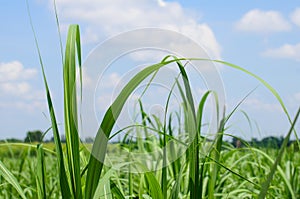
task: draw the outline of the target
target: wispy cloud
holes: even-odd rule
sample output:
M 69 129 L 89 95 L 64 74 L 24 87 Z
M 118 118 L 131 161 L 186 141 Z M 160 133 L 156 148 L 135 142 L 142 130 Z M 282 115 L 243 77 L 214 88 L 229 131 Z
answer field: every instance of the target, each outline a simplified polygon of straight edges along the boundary
M 290 17 L 293 23 L 297 25 L 298 26 L 300 26 L 300 8 L 296 8 L 292 14 L 291 13 Z
M 272 103 L 266 102 L 260 99 L 256 98 L 248 98 L 250 99 L 246 99 L 246 102 L 245 100 L 244 105 L 248 108 L 252 110 L 259 111 L 257 110 L 261 111 L 276 112 L 282 112 L 282 109 L 279 103 Z
M 266 34 L 276 32 L 288 31 L 292 28 L 291 27 L 288 21 L 284 19 L 280 12 L 274 11 L 265 11 L 257 9 L 253 9 L 246 13 L 236 24 L 236 28 L 241 31 L 251 32 L 258 33 Z
M 17 61 L 11 61 L 13 62 L 1 63 L 0 64 L 0 82 L 12 81 L 17 80 L 22 80 L 29 79 L 37 75 L 37 70 L 34 68 L 25 69 L 21 62 Z
M 282 58 L 289 59 L 293 60 L 300 61 L 300 56 L 299 58 L 300 52 L 300 43 L 293 45 L 289 44 L 285 44 L 280 47 L 271 49 L 269 49 L 263 52 L 262 55 L 267 57 L 278 58 Z

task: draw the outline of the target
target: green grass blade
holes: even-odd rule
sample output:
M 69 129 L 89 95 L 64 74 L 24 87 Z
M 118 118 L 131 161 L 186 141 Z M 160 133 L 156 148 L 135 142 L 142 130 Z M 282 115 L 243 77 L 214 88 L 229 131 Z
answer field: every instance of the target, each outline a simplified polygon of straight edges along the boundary
M 37 145 L 37 180 L 38 197 L 41 199 L 41 198 L 46 199 L 46 183 L 47 185 L 45 174 L 45 162 L 44 155 L 43 146 L 44 145 L 41 144 Z
M 150 196 L 153 198 L 158 199 L 164 199 L 163 194 L 158 181 L 157 180 L 155 176 L 152 172 L 147 172 L 143 175 L 145 175 L 145 177 L 147 185 L 148 191 L 150 192 Z
M 62 147 L 56 118 L 54 109 L 46 77 L 44 69 L 44 65 L 42 59 L 41 53 L 39 47 L 35 31 L 33 26 L 32 19 L 30 13 L 29 7 L 28 0 L 26 0 L 27 7 L 29 19 L 30 19 L 30 23 L 34 37 L 34 39 L 35 43 L 42 72 L 46 94 L 48 106 L 49 111 L 52 125 L 52 128 L 54 139 L 57 155 L 57 162 L 59 170 L 59 178 L 61 191 L 63 198 L 71 198 L 71 194 L 70 190 L 69 183 L 66 173 L 64 163 L 64 159 Z
M 2 162 L 1 160 L 0 162 L 0 175 L 3 176 L 4 179 L 16 189 L 22 199 L 26 199 L 28 197 L 26 197 L 24 192 L 14 175 L 8 170 Z
M 142 122 L 144 133 L 144 135 L 147 141 L 148 137 L 149 139 L 149 135 L 147 127 L 147 120 L 148 116 L 145 112 L 143 106 L 143 105 L 140 99 L 138 100 L 141 116 Z M 148 143 L 146 141 L 145 146 L 146 150 L 148 151 L 150 150 L 149 147 Z
M 201 167 L 201 171 L 200 169 L 200 165 L 199 154 L 200 149 L 199 147 L 200 143 L 198 142 L 199 143 L 194 143 L 195 150 L 197 155 L 196 158 L 196 163 L 195 167 L 197 167 L 197 173 L 195 173 L 195 186 L 193 187 L 196 191 L 197 189 L 197 194 L 194 194 L 199 198 L 203 197 L 202 196 L 204 173 L 203 174 L 204 168 L 204 163 Z M 201 135 L 202 119 L 204 111 L 204 107 L 205 103 L 206 102 L 211 91 L 207 91 L 202 97 L 200 102 L 198 106 L 197 113 L 196 118 L 197 116 L 196 122 L 197 120 L 197 129 L 198 137 L 200 138 Z M 205 158 L 204 158 L 202 162 L 206 161 L 205 160 Z
M 183 82 L 185 87 L 185 92 L 187 93 L 185 93 L 187 100 L 188 104 L 190 107 L 192 111 L 194 119 L 196 120 L 196 114 L 195 110 L 194 101 L 190 85 L 189 79 L 185 70 L 184 67 L 180 61 L 176 61 L 177 64 L 180 70 L 182 77 Z M 176 56 L 175 59 L 177 59 Z
M 174 199 L 178 199 L 180 194 L 180 186 L 182 182 L 183 178 L 184 172 L 186 169 L 186 167 L 184 166 L 182 167 L 181 167 L 179 172 L 178 173 L 176 177 L 175 182 L 172 189 L 171 193 L 171 197 L 169 198 Z
M 77 104 L 76 95 L 76 59 L 78 59 L 78 63 L 81 70 L 81 53 L 79 26 L 77 25 L 71 25 L 69 28 L 66 46 L 65 55 L 65 60 L 63 69 L 64 85 L 64 105 L 65 127 L 66 142 L 67 152 L 68 165 L 72 187 L 73 194 L 75 198 L 82 198 L 81 176 L 80 171 L 79 135 L 78 134 Z
M 224 61 L 216 60 L 212 60 L 215 62 L 221 63 L 223 64 L 239 70 L 253 77 L 263 84 L 274 96 L 280 104 L 290 123 L 291 124 L 292 124 L 292 120 L 283 101 L 277 91 L 268 83 L 264 80 L 258 76 L 243 68 L 234 64 L 229 63 Z M 299 139 L 296 133 L 295 132 L 295 136 L 298 141 Z
M 257 87 L 253 89 L 248 93 L 246 93 L 248 94 L 241 99 L 243 100 L 240 100 L 238 104 L 234 107 L 232 111 L 226 116 L 225 123 L 228 122 L 228 121 L 231 117 L 236 111 L 241 104 L 257 89 Z M 250 121 L 248 117 L 246 116 L 248 115 L 245 115 L 247 120 Z
M 53 6 L 55 15 L 57 28 L 59 37 L 60 53 L 61 54 L 62 64 L 64 63 L 63 49 L 62 40 L 60 26 L 58 15 L 56 3 L 56 0 L 53 0 Z
M 185 102 L 184 101 L 186 112 L 185 110 L 186 116 L 185 120 L 186 122 L 185 127 L 187 131 L 190 135 L 190 139 L 191 143 L 188 149 L 188 153 L 190 166 L 189 175 L 189 185 L 190 197 L 191 199 L 195 199 L 200 197 L 199 188 L 198 190 L 199 182 L 199 147 L 197 152 L 197 150 L 199 138 L 199 132 L 197 132 L 196 113 L 194 103 L 194 101 L 191 89 L 189 79 L 185 70 L 184 67 L 180 61 L 176 61 L 181 73 L 184 86 L 185 90 L 184 94 L 181 87 L 180 89 L 179 83 L 178 86 L 183 99 Z M 177 59 L 176 56 L 175 59 Z
M 106 171 L 105 175 L 102 176 L 99 183 L 97 183 L 97 187 L 95 191 L 95 193 L 93 197 L 94 199 L 103 198 L 107 198 L 111 197 L 112 192 L 111 191 L 111 180 L 110 180 L 115 174 L 115 169 L 120 169 L 123 167 L 128 165 L 130 163 L 121 163 L 113 166 L 115 166 L 116 167 L 110 169 Z
M 277 170 L 278 168 L 279 173 L 282 177 L 282 178 L 284 181 L 287 187 L 290 192 L 291 196 L 292 199 L 296 199 L 298 197 L 296 197 L 290 181 L 287 178 L 284 173 L 284 172 L 280 166 L 278 164 Z M 257 153 L 262 155 L 263 156 L 269 161 L 273 164 L 276 162 L 267 154 L 261 150 L 260 150 L 256 148 L 251 148 L 250 150 Z
M 170 63 L 174 62 L 174 60 L 171 61 L 158 63 L 150 66 L 144 69 L 137 74 L 127 83 L 113 103 L 106 112 L 97 133 L 94 144 L 93 143 L 92 151 L 89 162 L 89 167 L 87 173 L 85 193 L 85 197 L 88 199 L 93 197 L 96 188 L 99 181 L 102 170 L 106 152 L 108 139 L 107 139 L 110 135 L 112 129 L 122 109 L 124 104 L 130 95 L 139 84 L 150 75 L 162 67 Z
M 209 198 L 214 198 L 214 192 L 218 174 L 219 172 L 220 164 L 218 164 L 221 156 L 221 151 L 223 143 L 223 137 L 225 129 L 225 125 L 226 123 L 233 114 L 242 103 L 256 88 L 252 90 L 238 103 L 229 114 L 227 117 L 223 117 L 223 119 L 221 120 L 219 128 L 217 137 L 216 138 L 216 142 L 214 150 L 212 152 L 211 157 L 213 157 L 216 164 L 213 164 L 212 167 L 211 174 L 210 172 L 211 178 L 209 182 L 209 189 L 208 193 Z M 215 92 L 214 95 L 217 102 L 217 95 Z
M 167 189 L 168 191 L 167 182 L 168 184 L 167 179 L 168 172 L 167 165 L 167 155 L 168 157 L 166 145 L 169 140 L 169 136 L 172 137 L 173 137 L 172 132 L 171 122 L 172 120 L 172 116 L 170 115 L 167 126 L 167 117 L 169 105 L 172 93 L 174 89 L 177 84 L 177 79 L 176 77 L 175 81 L 172 86 L 168 95 L 167 100 L 165 107 L 163 130 L 163 143 L 161 147 L 163 147 L 163 164 L 161 182 L 161 187 L 163 194 L 163 198 L 167 198 Z M 171 165 L 174 170 L 176 167 L 175 162 L 172 162 Z M 170 153 L 175 153 L 175 149 L 174 151 L 170 151 Z M 174 144 L 172 143 L 171 143 L 172 145 Z M 173 148 L 174 150 L 174 145 Z M 169 131 L 169 135 L 168 133 Z
M 221 150 L 223 143 L 223 138 L 226 120 L 225 116 L 224 115 L 219 124 L 217 132 L 217 135 L 214 141 L 215 142 L 213 150 L 211 152 L 210 156 L 214 158 L 217 161 L 215 162 L 219 162 L 221 155 Z M 219 164 L 212 164 L 212 169 L 210 172 L 210 178 L 208 186 L 208 198 L 214 198 L 215 188 L 216 183 L 220 167 Z M 216 106 L 218 109 L 218 104 L 217 95 L 214 91 L 213 93 L 216 101 Z M 225 110 L 224 113 L 225 115 Z
M 205 92 L 201 99 L 201 100 L 198 106 L 197 113 L 197 117 L 196 115 L 197 121 L 197 128 L 199 133 L 201 133 L 202 119 L 204 111 L 204 107 L 205 103 L 206 102 L 209 95 L 212 91 L 208 91 L 206 92 Z M 201 136 L 201 135 L 202 134 L 198 135 Z
M 119 199 L 125 199 L 125 197 L 117 186 L 113 181 L 110 181 L 110 185 L 111 191 L 113 195 L 114 198 Z
M 133 194 L 133 188 L 134 190 L 133 183 L 133 173 L 131 171 L 132 166 L 130 163 L 128 166 L 129 171 L 128 174 L 128 185 L 129 195 L 132 196 Z M 130 159 L 130 153 L 128 158 Z
M 27 155 L 25 149 L 22 153 L 22 156 L 19 158 L 21 158 L 21 162 L 19 167 L 17 179 L 19 181 L 20 180 L 24 165 L 25 162 L 27 158 Z
M 267 179 L 262 185 L 261 191 L 260 192 L 258 196 L 259 199 L 263 199 L 266 197 L 268 189 L 269 189 L 270 184 L 272 180 L 276 170 L 277 170 L 277 167 L 281 160 L 283 153 L 287 146 L 290 136 L 294 129 L 294 127 L 296 124 L 298 117 L 300 113 L 300 108 L 299 108 L 295 117 L 294 121 L 293 121 L 290 129 L 287 135 L 284 140 L 282 145 L 280 149 L 277 157 L 271 169 L 269 175 L 268 173 Z

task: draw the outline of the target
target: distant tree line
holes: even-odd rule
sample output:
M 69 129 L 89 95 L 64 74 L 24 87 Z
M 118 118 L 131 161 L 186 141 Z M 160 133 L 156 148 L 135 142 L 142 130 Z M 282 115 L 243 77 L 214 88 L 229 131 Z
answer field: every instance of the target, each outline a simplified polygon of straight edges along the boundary
M 269 136 L 259 140 L 256 138 L 252 138 L 251 141 L 247 141 L 247 144 L 253 147 L 273 148 L 276 149 L 280 148 L 284 140 L 284 137 L 281 137 Z M 27 143 L 34 142 L 54 142 L 54 138 L 53 137 L 48 140 L 43 140 L 43 135 L 45 134 L 41 131 L 39 130 L 36 130 L 32 131 L 28 131 L 24 140 L 17 139 L 13 138 L 2 140 L 0 140 L 0 142 L 23 142 Z M 244 142 L 239 139 L 235 137 L 233 137 L 231 143 L 235 148 L 245 147 L 245 142 Z M 95 139 L 91 137 L 88 137 L 84 139 L 86 143 L 92 143 Z M 61 138 L 61 142 L 65 142 L 66 140 L 64 135 L 62 135 Z M 288 144 L 289 147 L 294 141 L 290 140 Z
M 6 139 L 4 140 L 0 140 L 0 142 L 12 142 L 10 143 L 16 142 L 14 143 L 19 142 L 19 143 L 22 142 L 28 143 L 35 142 L 54 142 L 54 138 L 52 136 L 51 138 L 46 140 L 44 138 L 43 140 L 44 133 L 40 130 L 35 130 L 33 131 L 28 131 L 26 134 L 26 138 L 25 136 L 24 140 L 13 138 Z M 65 136 L 66 135 L 61 135 L 61 142 L 65 143 L 64 142 L 66 141 Z
M 264 138 L 260 140 L 259 140 L 256 138 L 252 138 L 251 141 L 247 141 L 247 145 L 248 144 L 253 147 L 266 148 L 270 148 L 279 149 L 283 143 L 284 139 L 284 137 L 280 136 L 281 137 L 269 136 Z M 246 146 L 244 145 L 246 144 L 239 139 L 235 137 L 233 137 L 232 141 L 232 145 L 238 148 Z M 288 146 L 289 146 L 296 141 L 291 140 L 288 142 Z

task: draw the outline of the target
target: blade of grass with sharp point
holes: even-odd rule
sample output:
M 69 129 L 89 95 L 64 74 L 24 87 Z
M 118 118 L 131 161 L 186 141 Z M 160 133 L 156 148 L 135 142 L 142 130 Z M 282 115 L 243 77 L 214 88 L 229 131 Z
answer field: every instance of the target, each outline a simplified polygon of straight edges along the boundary
M 71 198 L 71 193 L 68 179 L 66 173 L 64 163 L 64 159 L 61 141 L 57 124 L 57 122 L 53 105 L 51 96 L 46 77 L 44 69 L 44 65 L 42 59 L 41 53 L 39 47 L 35 31 L 33 26 L 32 19 L 30 13 L 29 7 L 28 0 L 26 0 L 27 7 L 30 23 L 34 37 L 34 39 L 37 51 L 40 64 L 42 72 L 46 94 L 48 106 L 49 111 L 52 125 L 52 129 L 54 138 L 55 145 L 57 156 L 57 162 L 59 170 L 59 176 L 60 186 L 63 199 L 64 198 Z
M 207 158 L 211 160 L 219 166 L 223 168 L 234 175 L 235 175 L 244 180 L 252 184 L 257 187 L 261 187 L 259 185 L 249 180 L 245 177 L 244 177 L 238 173 L 234 171 L 222 164 L 218 161 L 214 159 L 209 156 L 206 156 Z
M 214 141 L 215 142 L 213 150 L 212 149 L 210 157 L 211 156 L 219 163 L 219 162 L 221 155 L 221 147 L 222 149 L 224 131 L 226 120 L 224 116 L 223 117 L 220 122 L 217 131 L 217 135 Z M 212 199 L 213 197 L 214 199 L 215 187 L 216 183 L 220 166 L 219 165 L 219 164 L 212 164 L 211 166 L 213 167 L 211 171 L 210 172 L 210 178 L 208 186 L 208 198 Z M 213 93 L 215 97 L 216 102 L 216 106 L 218 110 L 218 104 L 217 95 L 214 91 Z M 225 110 L 223 113 L 225 114 Z
M 178 61 L 185 60 L 195 60 L 208 61 L 212 61 L 218 63 L 220 63 L 238 70 L 243 72 L 248 75 L 253 77 L 263 84 L 273 95 L 277 100 L 280 104 L 284 112 L 287 117 L 290 124 L 292 124 L 292 121 L 290 116 L 283 102 L 283 101 L 277 91 L 268 83 L 264 80 L 258 76 L 247 70 L 237 65 L 227 62 L 219 60 L 215 60 L 199 58 L 179 58 Z M 295 130 L 293 130 L 295 135 L 298 146 L 300 147 L 300 141 L 297 134 Z
M 96 188 L 102 171 L 104 159 L 105 159 L 105 155 L 107 148 L 108 137 L 109 137 L 112 129 L 122 109 L 124 104 L 130 95 L 139 84 L 150 75 L 162 67 L 168 64 L 175 62 L 175 59 L 170 61 L 162 62 L 147 67 L 134 76 L 125 86 L 121 91 L 118 96 L 106 112 L 99 128 L 92 148 L 92 152 L 90 156 L 89 165 L 86 178 L 85 197 L 88 199 L 93 197 Z
M 170 198 L 173 199 L 177 199 L 179 198 L 180 190 L 180 185 L 181 185 L 184 173 L 184 170 L 186 170 L 186 166 L 182 166 L 179 171 L 176 177 L 176 179 L 171 191 L 171 195 Z
M 200 169 L 196 170 L 200 173 L 195 173 L 195 179 L 196 181 L 195 186 L 194 188 L 198 190 L 198 198 L 202 198 L 203 182 L 202 184 L 204 177 L 204 164 L 201 167 L 201 171 L 200 168 L 199 151 L 200 151 L 199 144 L 201 143 L 197 142 L 195 148 L 196 146 L 196 151 L 197 157 L 196 155 L 197 160 L 197 164 L 196 167 Z M 206 91 L 208 92 L 205 92 L 201 99 L 200 103 L 199 103 L 196 117 L 197 125 L 197 129 L 198 137 L 200 138 L 201 135 L 202 119 L 204 111 L 204 106 L 211 91 Z M 202 160 L 203 164 L 205 162 L 206 158 L 203 158 Z
M 219 163 L 220 155 L 223 143 L 223 137 L 225 129 L 225 125 L 229 119 L 230 119 L 233 114 L 238 108 L 245 100 L 247 97 L 255 91 L 257 87 L 256 87 L 248 93 L 247 94 L 233 109 L 226 117 L 223 116 L 222 120 L 221 120 L 219 128 L 217 137 L 216 138 L 215 148 L 212 152 L 212 154 L 211 156 Z M 208 194 L 209 192 L 209 198 L 214 198 L 214 193 L 216 181 L 220 166 L 218 164 L 214 164 L 211 173 L 211 178 L 209 182 L 209 189 Z M 213 93 L 216 101 L 218 103 L 217 95 L 214 91 Z M 218 104 L 217 107 L 218 109 Z
M 196 174 L 195 167 L 195 160 L 196 162 L 195 153 L 195 140 L 194 136 L 190 135 L 189 136 L 189 141 L 190 145 L 186 151 L 186 162 L 189 166 L 189 174 L 188 183 L 189 188 L 188 189 L 190 193 L 190 198 L 194 198 L 195 196 L 195 172 Z M 185 94 L 183 89 L 178 81 L 177 82 L 177 86 L 179 90 L 181 97 L 183 101 L 183 106 L 184 112 L 183 110 L 184 116 L 184 130 L 190 134 L 194 132 L 196 132 L 197 129 L 194 122 L 193 114 L 189 105 L 187 97 Z
M 22 199 L 26 199 L 28 197 L 26 197 L 24 192 L 14 175 L 8 170 L 2 162 L 1 160 L 0 162 L 0 175 L 2 175 L 4 179 L 16 189 Z
M 247 122 L 249 126 L 250 132 L 252 135 L 254 131 L 253 130 L 253 126 L 251 120 L 249 116 L 245 111 L 241 110 L 240 112 L 243 114 L 247 121 Z
M 202 120 L 204 109 L 205 102 L 206 102 L 209 95 L 212 91 L 208 91 L 206 92 L 205 92 L 201 99 L 201 100 L 198 106 L 197 115 L 197 127 L 200 134 L 201 132 Z M 201 137 L 201 134 L 200 135 Z
M 79 139 L 78 130 L 77 107 L 77 103 L 76 96 L 77 98 L 76 85 L 76 59 L 78 59 L 79 70 L 81 75 L 81 49 L 80 40 L 79 25 L 70 25 L 69 27 L 67 40 L 66 44 L 65 55 L 65 60 L 63 69 L 64 89 L 64 106 L 65 128 L 66 144 L 68 164 L 73 194 L 75 198 L 82 198 L 81 176 L 80 171 L 80 164 Z M 80 84 L 82 83 L 80 80 Z
M 181 96 L 183 100 L 185 112 L 185 126 L 186 130 L 188 133 L 192 133 L 189 137 L 191 138 L 189 138 L 191 142 L 190 147 L 189 146 L 187 156 L 189 156 L 190 167 L 189 176 L 190 181 L 189 179 L 190 198 L 199 198 L 199 190 L 194 186 L 198 186 L 199 181 L 198 183 L 199 167 L 196 165 L 199 165 L 199 161 L 196 149 L 197 143 L 198 145 L 198 139 L 199 141 L 196 125 L 196 116 L 193 97 L 192 94 L 188 77 L 183 65 L 180 61 L 176 61 L 177 66 L 179 67 L 185 90 L 185 93 L 183 90 L 180 85 L 176 78 L 176 83 L 180 92 Z M 172 57 L 176 60 L 177 60 L 177 57 Z M 196 135 L 192 135 L 195 133 L 196 131 Z M 164 197 L 166 197 L 165 194 Z
M 178 174 L 181 167 L 180 164 L 180 158 L 179 158 L 176 160 L 171 162 L 171 167 L 174 178 Z M 173 119 L 172 114 L 170 114 L 168 124 L 168 133 L 170 137 L 173 137 L 173 133 L 172 124 Z M 171 157 L 175 157 L 176 155 L 176 151 L 174 142 L 171 141 L 170 144 L 170 153 Z M 171 140 L 169 137 L 168 141 Z M 179 124 L 178 126 L 180 126 Z
M 41 199 L 41 198 L 46 199 L 46 187 L 45 170 L 45 161 L 44 156 L 43 145 L 42 144 L 38 144 L 37 147 L 37 175 L 36 175 L 38 198 Z
M 290 129 L 281 146 L 277 157 L 271 169 L 269 175 L 268 173 L 267 179 L 262 185 L 261 191 L 260 192 L 258 196 L 259 199 L 263 199 L 266 197 L 269 187 L 274 175 L 277 168 L 277 165 L 280 163 L 283 153 L 287 146 L 290 136 L 294 129 L 294 127 L 297 121 L 298 117 L 300 113 L 300 108 L 299 108 L 295 117 L 294 121 L 293 121 Z
M 189 179 L 190 198 L 193 199 L 198 199 L 202 196 L 201 195 L 199 187 L 199 149 L 198 145 L 199 139 L 199 134 L 197 126 L 196 117 L 196 113 L 194 103 L 194 101 L 188 77 L 183 65 L 180 61 L 176 62 L 179 67 L 182 77 L 183 83 L 185 87 L 185 94 L 187 102 L 186 104 L 188 105 L 187 110 L 187 120 L 188 124 L 187 125 L 188 130 L 187 128 L 189 134 L 192 133 L 190 136 L 191 142 L 192 140 L 190 147 L 188 148 L 189 154 L 190 168 L 189 175 L 190 181 Z
M 252 93 L 253 93 L 256 88 L 255 88 L 249 92 L 233 109 L 228 115 L 227 117 L 223 117 L 223 119 L 221 120 L 219 128 L 217 138 L 216 136 L 216 141 L 214 150 L 213 150 L 211 155 L 214 159 L 216 163 L 216 160 L 218 162 L 220 158 L 223 141 L 223 137 L 225 129 L 225 125 L 230 118 L 237 109 L 248 96 Z M 211 171 L 211 178 L 209 182 L 208 189 L 208 197 L 210 198 L 214 198 L 214 194 L 216 182 L 220 166 L 219 164 L 213 164 L 212 167 L 213 167 Z M 215 100 L 217 101 L 217 95 L 214 91 Z M 218 104 L 217 107 L 218 109 Z
M 143 105 L 140 99 L 138 101 L 140 109 L 142 120 L 142 125 L 144 126 L 143 131 L 144 129 L 144 133 L 145 135 L 144 134 L 146 141 L 149 137 L 149 135 L 148 130 L 146 126 L 147 126 L 147 117 L 148 117 L 143 108 Z M 150 151 L 147 141 L 145 144 L 146 151 Z
M 180 61 L 176 61 L 176 63 L 178 66 L 180 70 L 186 93 L 185 93 L 187 100 L 188 104 L 190 107 L 192 111 L 194 119 L 196 120 L 196 115 L 194 103 L 193 97 L 189 81 L 186 71 L 185 71 L 184 67 Z M 175 60 L 178 58 L 174 57 Z
M 64 63 L 63 49 L 62 40 L 60 28 L 60 25 L 58 15 L 56 3 L 56 0 L 53 0 L 53 6 L 55 15 L 57 28 L 59 37 L 60 51 L 62 63 L 63 66 Z
M 278 164 L 277 170 L 278 168 L 279 173 L 282 177 L 282 178 L 284 181 L 287 187 L 290 192 L 291 196 L 292 199 L 296 199 L 298 197 L 296 197 L 294 192 L 292 186 L 289 181 L 285 176 L 284 172 Z M 261 150 L 260 150 L 256 148 L 251 148 L 250 150 L 258 153 L 259 154 L 260 154 L 273 164 L 274 164 L 275 161 L 267 154 Z
M 277 91 L 268 83 L 264 80 L 258 76 L 243 68 L 234 64 L 229 63 L 224 61 L 216 60 L 212 60 L 215 62 L 221 63 L 223 64 L 239 70 L 253 77 L 259 81 L 275 96 L 277 100 L 280 104 L 290 123 L 292 126 L 292 121 L 290 116 L 287 110 L 287 109 L 284 104 L 283 101 Z M 300 146 L 299 138 L 298 137 L 297 133 L 293 129 L 298 145 Z
M 163 143 L 161 147 L 163 147 L 163 163 L 161 179 L 161 187 L 163 195 L 163 198 L 167 198 L 167 188 L 168 190 L 167 183 L 167 174 L 168 176 L 167 169 L 167 159 L 168 153 L 167 155 L 167 150 L 166 146 L 170 136 L 172 136 L 171 119 L 172 118 L 170 114 L 170 116 L 168 126 L 167 125 L 167 119 L 168 109 L 172 93 L 177 83 L 177 78 L 176 78 L 168 94 L 167 101 L 165 107 L 164 119 L 163 123 Z M 175 163 L 173 162 L 171 163 L 174 168 L 175 164 Z M 168 130 L 170 134 L 167 137 L 167 132 Z M 174 150 L 173 153 L 175 152 Z
M 179 90 L 182 100 L 183 98 L 184 118 L 184 126 L 185 130 L 189 135 L 189 139 L 190 145 L 187 150 L 186 157 L 189 163 L 189 186 L 190 198 L 197 198 L 199 194 L 199 190 L 197 188 L 199 181 L 198 183 L 199 173 L 199 167 L 197 166 L 199 162 L 198 155 L 196 150 L 198 142 L 199 141 L 198 136 L 196 124 L 196 116 L 194 104 L 192 94 L 185 70 L 183 66 L 180 62 L 177 62 L 177 63 L 181 70 L 181 74 L 183 79 L 185 79 L 184 84 L 185 88 L 185 92 L 183 89 L 180 85 L 181 84 L 177 83 L 177 86 Z

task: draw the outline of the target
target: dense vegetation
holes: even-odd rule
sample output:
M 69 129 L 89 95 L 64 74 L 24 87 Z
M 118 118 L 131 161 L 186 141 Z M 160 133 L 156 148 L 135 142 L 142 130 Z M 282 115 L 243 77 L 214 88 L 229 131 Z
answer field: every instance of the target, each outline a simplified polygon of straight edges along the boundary
M 291 128 L 277 146 L 277 149 L 256 147 L 234 136 L 235 141 L 240 140 L 241 144 L 237 147 L 223 140 L 225 135 L 229 136 L 227 125 L 230 118 L 237 108 L 219 118 L 217 122 L 217 131 L 214 138 L 207 139 L 203 133 L 203 117 L 205 104 L 209 96 L 217 98 L 217 94 L 208 90 L 198 102 L 193 97 L 188 75 L 184 63 L 191 59 L 168 56 L 159 63 L 147 67 L 137 73 L 124 87 L 122 91 L 108 109 L 105 114 L 93 143 L 88 145 L 91 149 L 91 154 L 82 143 L 78 134 L 78 121 L 76 117 L 79 112 L 77 108 L 77 99 L 73 98 L 76 86 L 77 65 L 81 74 L 81 51 L 79 25 L 71 25 L 68 33 L 63 64 L 64 111 L 65 143 L 62 143 L 50 92 L 46 77 L 40 51 L 39 55 L 51 122 L 54 143 L 45 144 L 41 142 L 35 144 L 23 143 L 1 143 L 0 148 L 9 151 L 10 155 L 0 156 L 0 198 L 7 198 L 118 198 L 143 198 L 147 199 L 180 198 L 189 198 L 193 199 L 210 198 L 300 198 L 300 169 L 299 140 L 288 147 L 291 134 L 296 132 L 294 128 L 300 111 L 298 111 L 294 120 L 289 115 L 278 93 L 262 79 L 240 67 L 223 61 L 214 61 L 236 69 L 257 79 L 273 94 L 280 104 L 290 122 Z M 144 110 L 140 101 L 140 110 L 141 122 L 130 127 L 130 131 L 134 131 L 146 135 L 150 129 L 156 136 L 133 140 L 126 136 L 120 143 L 110 144 L 103 136 L 110 138 L 116 133 L 112 131 L 125 102 L 138 85 L 149 77 L 154 77 L 159 69 L 173 63 L 179 69 L 178 78 L 174 80 L 174 84 L 180 91 L 182 101 L 181 114 L 166 114 L 164 119 L 160 120 L 154 115 L 149 115 Z M 137 155 L 141 152 L 146 153 L 142 160 L 143 164 L 134 158 L 131 154 Z M 116 155 L 121 150 L 129 151 L 128 156 Z M 113 155 L 109 160 L 111 164 L 104 164 L 108 153 Z M 177 145 L 173 145 L 173 140 L 179 143 L 187 149 L 183 150 Z M 178 119 L 178 128 L 173 128 L 173 122 Z M 29 134 L 27 141 L 33 140 L 33 135 Z M 217 110 L 224 109 L 216 103 Z M 166 110 L 170 102 L 166 101 Z M 40 141 L 39 135 L 36 139 Z
M 224 142 L 218 164 L 220 166 L 214 188 L 214 197 L 219 198 L 252 198 L 257 197 L 261 185 L 266 178 L 266 175 L 270 170 L 278 154 L 278 149 L 267 147 L 255 148 L 248 146 L 243 146 L 239 148 L 234 147 L 232 143 Z M 37 143 L 32 145 L 19 143 L 2 143 L 0 159 L 2 168 L 5 167 L 14 176 L 26 198 L 39 198 L 38 193 L 39 188 L 37 178 L 37 169 L 41 163 L 39 159 Z M 121 192 L 122 196 L 132 196 L 132 198 L 155 198 L 153 191 L 144 173 L 130 173 L 110 167 L 105 166 L 100 180 L 96 198 L 124 198 L 117 195 Z M 267 198 L 300 198 L 300 154 L 296 142 L 286 149 L 269 188 Z M 188 181 L 189 166 L 190 162 L 188 156 L 184 155 L 175 162 L 167 167 L 167 198 L 190 198 L 189 193 Z M 44 155 L 43 159 L 44 165 L 43 164 L 45 178 L 43 182 L 45 184 L 46 198 L 57 198 L 61 197 L 61 192 L 59 184 L 57 161 L 54 143 L 44 143 L 43 146 Z M 203 198 L 207 198 L 209 194 L 207 189 L 210 179 L 210 165 L 216 164 L 210 157 L 206 157 L 206 160 L 201 162 L 202 173 L 203 179 L 200 183 L 203 188 L 202 193 Z M 19 198 L 20 194 L 3 174 L 0 178 L 1 189 L 0 190 L 0 198 Z M 83 145 L 80 146 L 80 155 L 81 163 L 80 168 L 83 174 L 82 183 L 86 180 L 84 172 L 88 159 L 89 154 Z M 154 185 L 160 185 L 162 169 L 151 172 L 151 180 L 155 181 Z M 108 153 L 113 152 L 117 148 L 137 144 L 135 143 L 118 143 L 108 145 Z M 157 144 L 156 147 L 160 148 L 159 142 L 153 141 L 152 145 Z M 64 153 L 66 153 L 65 145 L 63 145 Z M 199 155 L 201 159 L 205 159 L 204 156 Z M 137 145 L 136 150 L 140 150 Z

